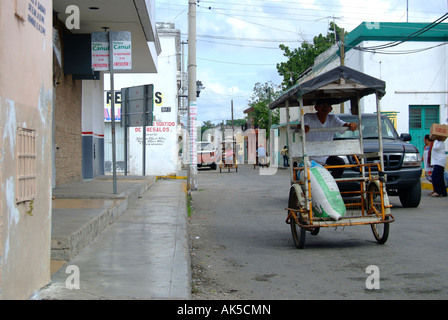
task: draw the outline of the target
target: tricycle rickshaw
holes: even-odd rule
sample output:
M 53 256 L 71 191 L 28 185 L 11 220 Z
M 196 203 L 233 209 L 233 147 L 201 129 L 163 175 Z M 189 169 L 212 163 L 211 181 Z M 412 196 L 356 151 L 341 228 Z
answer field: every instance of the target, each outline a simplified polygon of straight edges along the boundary
M 226 140 L 222 142 L 222 156 L 221 158 L 222 160 L 219 166 L 220 170 L 220 174 L 222 171 L 222 169 L 228 169 L 228 172 L 230 172 L 230 169 L 234 169 L 238 172 L 238 167 L 236 155 L 236 141 L 234 140 Z
M 300 84 L 294 86 L 280 95 L 277 99 L 270 104 L 271 109 L 286 107 L 286 118 L 287 136 L 290 153 L 290 163 L 296 163 L 290 166 L 291 185 L 289 195 L 286 223 L 290 224 L 293 240 L 296 247 L 300 249 L 304 247 L 307 231 L 316 236 L 321 228 L 360 225 L 370 225 L 377 243 L 383 244 L 387 241 L 389 233 L 389 223 L 394 221 L 385 187 L 386 177 L 384 169 L 381 122 L 380 118 L 381 114 L 379 101 L 385 93 L 385 82 L 344 66 L 340 66 Z M 310 157 L 329 156 L 333 155 L 353 157 L 357 163 L 353 165 L 347 164 L 341 165 L 325 166 L 326 169 L 339 168 L 356 171 L 356 177 L 350 178 L 333 178 L 337 186 L 343 183 L 356 181 L 360 189 L 340 192 L 341 198 L 345 207 L 343 217 L 335 219 L 328 216 L 322 216 L 315 204 L 312 194 L 317 194 L 316 190 L 312 188 L 312 178 Z M 333 105 L 350 101 L 351 113 L 358 115 L 358 129 L 354 132 L 346 132 L 353 135 L 353 139 L 343 140 L 306 142 L 306 135 L 304 129 L 304 113 L 319 100 L 323 99 Z M 379 141 L 378 152 L 364 154 L 363 150 L 362 129 L 362 116 L 358 106 L 361 98 L 371 94 L 376 94 L 376 105 L 378 117 L 378 127 Z M 289 117 L 290 112 L 289 108 L 299 106 L 299 124 L 295 131 L 299 133 L 299 138 L 292 144 L 292 129 Z M 327 130 L 341 132 L 340 128 L 329 128 L 309 129 L 318 131 Z M 370 159 L 379 159 L 374 161 Z

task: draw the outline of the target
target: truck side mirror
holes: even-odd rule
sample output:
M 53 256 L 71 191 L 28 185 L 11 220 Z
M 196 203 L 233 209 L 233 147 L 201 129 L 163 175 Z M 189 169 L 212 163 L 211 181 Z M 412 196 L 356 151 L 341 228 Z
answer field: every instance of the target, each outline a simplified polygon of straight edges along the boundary
M 412 140 L 412 136 L 408 133 L 403 133 L 400 135 L 400 139 L 404 141 L 410 141 Z

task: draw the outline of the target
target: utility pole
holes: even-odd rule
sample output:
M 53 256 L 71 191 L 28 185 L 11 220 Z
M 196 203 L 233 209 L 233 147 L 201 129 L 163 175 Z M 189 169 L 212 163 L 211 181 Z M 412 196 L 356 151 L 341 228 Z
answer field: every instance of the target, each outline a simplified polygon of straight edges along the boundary
M 231 101 L 231 112 L 232 128 L 232 132 L 234 132 L 234 119 L 233 104 L 233 98 Z
M 270 107 L 269 109 L 269 105 L 271 102 L 271 89 L 268 84 L 267 90 L 266 88 L 266 91 L 268 95 L 268 103 L 269 119 L 269 130 L 270 130 L 272 123 L 272 115 Z
M 189 161 L 187 173 L 187 188 L 188 192 L 197 190 L 197 141 L 196 120 L 197 116 L 196 91 L 196 12 L 196 0 L 188 0 L 189 7 L 188 22 L 188 113 L 189 135 Z
M 340 65 L 343 66 L 345 65 L 345 32 L 343 28 L 340 31 Z
M 269 141 L 271 141 L 270 130 L 271 130 L 272 122 L 272 113 L 270 107 L 269 109 L 269 105 L 271 102 L 271 89 L 268 84 L 266 91 L 268 95 L 268 101 L 267 105 L 268 107 L 269 121 L 268 132 L 267 136 L 269 137 Z M 268 153 L 271 154 L 271 143 L 269 142 L 268 146 L 266 146 L 267 148 Z
M 406 22 L 409 22 L 409 1 L 407 0 L 406 3 Z

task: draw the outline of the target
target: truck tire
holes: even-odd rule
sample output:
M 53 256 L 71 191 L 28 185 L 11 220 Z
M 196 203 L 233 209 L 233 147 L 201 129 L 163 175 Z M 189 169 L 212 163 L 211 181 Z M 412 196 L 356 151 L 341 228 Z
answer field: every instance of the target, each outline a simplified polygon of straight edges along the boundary
M 403 207 L 408 208 L 413 208 L 418 207 L 421 199 L 421 183 L 417 183 L 417 184 L 410 188 L 402 189 L 398 190 L 398 193 L 400 201 Z

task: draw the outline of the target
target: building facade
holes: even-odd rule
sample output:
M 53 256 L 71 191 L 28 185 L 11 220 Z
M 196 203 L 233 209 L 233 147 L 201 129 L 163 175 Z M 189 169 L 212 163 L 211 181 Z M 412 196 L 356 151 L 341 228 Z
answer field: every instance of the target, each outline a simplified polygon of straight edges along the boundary
M 52 189 L 59 185 L 91 178 L 102 173 L 102 150 L 101 141 L 103 133 L 103 90 L 104 72 L 93 72 L 91 66 L 91 32 L 104 31 L 103 26 L 113 30 L 126 30 L 132 32 L 133 46 L 133 69 L 128 72 L 157 72 L 157 56 L 161 51 L 155 26 L 153 2 L 145 0 L 97 0 L 94 8 L 89 0 L 13 0 L 0 2 L 0 184 L 0 299 L 26 299 L 50 281 Z M 85 136 L 93 136 L 90 142 L 86 142 Z
M 130 126 L 126 128 L 121 126 L 122 115 L 121 103 L 116 106 L 116 162 L 117 172 L 125 172 L 125 156 L 127 161 L 126 173 L 132 175 L 150 175 L 157 176 L 175 174 L 179 168 L 179 141 L 181 134 L 179 107 L 182 98 L 181 89 L 182 84 L 181 79 L 181 40 L 180 31 L 176 29 L 173 23 L 157 23 L 157 31 L 159 36 L 162 52 L 158 58 L 158 74 L 117 74 L 113 92 L 120 97 L 121 89 L 145 85 L 154 85 L 153 98 L 153 125 L 146 127 L 145 139 L 147 140 L 143 149 L 143 126 Z M 112 138 L 109 133 L 111 128 L 110 105 L 106 99 L 104 117 L 106 132 L 105 137 L 105 168 L 106 173 L 112 172 Z M 105 85 L 105 92 L 110 92 L 110 83 L 106 78 Z M 145 159 L 143 159 L 143 150 L 145 150 Z M 127 138 L 125 138 L 125 130 L 127 130 Z
M 52 0 L 41 0 L 38 5 L 33 1 L 0 1 L 0 8 L 0 151 L 0 299 L 27 298 L 31 293 L 33 288 L 38 288 L 49 282 L 51 211 L 51 188 L 52 174 L 51 161 L 52 149 L 53 85 L 52 10 Z

